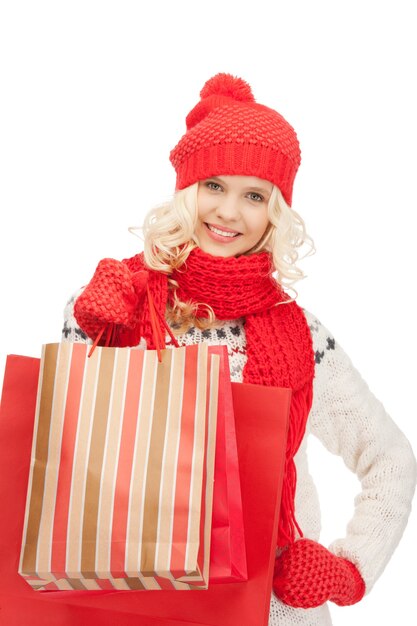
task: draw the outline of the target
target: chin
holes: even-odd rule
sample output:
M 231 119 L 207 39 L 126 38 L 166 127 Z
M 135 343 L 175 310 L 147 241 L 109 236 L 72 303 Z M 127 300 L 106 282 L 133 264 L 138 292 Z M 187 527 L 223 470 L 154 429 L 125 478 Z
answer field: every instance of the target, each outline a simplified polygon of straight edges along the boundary
M 204 243 L 199 246 L 201 250 L 207 254 L 214 256 L 225 258 L 233 257 L 243 253 L 236 251 L 228 250 L 221 246 L 211 245 L 205 245 Z

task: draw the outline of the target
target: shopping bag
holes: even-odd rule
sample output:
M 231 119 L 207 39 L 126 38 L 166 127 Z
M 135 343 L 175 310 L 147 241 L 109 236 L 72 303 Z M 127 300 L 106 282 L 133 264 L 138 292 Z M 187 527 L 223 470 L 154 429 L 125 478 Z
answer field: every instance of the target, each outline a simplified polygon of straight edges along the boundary
M 9 356 L 4 380 L 0 419 L 0 497 L 4 505 L 0 521 L 0 623 L 9 626 L 18 626 L 29 623 L 33 626 L 72 626 L 76 624 L 92 626 L 236 626 L 267 626 L 278 523 L 278 519 L 290 394 L 290 390 L 232 383 L 241 486 L 248 573 L 248 582 L 211 585 L 208 590 L 192 594 L 181 591 L 160 591 L 156 594 L 139 591 L 104 591 L 39 593 L 32 590 L 17 573 L 20 549 L 36 396 L 39 360 L 26 357 Z
M 227 350 L 226 346 L 209 346 L 209 353 L 218 354 L 220 359 L 219 376 L 218 411 L 216 437 L 216 454 L 215 459 L 213 504 L 209 580 L 209 584 L 216 584 L 220 582 L 234 582 L 247 580 L 247 566 L 244 533 L 243 516 L 237 447 L 231 383 Z
M 156 351 L 121 348 L 97 348 L 89 359 L 86 344 L 61 343 L 44 345 L 41 362 L 30 474 L 19 573 L 36 589 L 158 589 L 162 586 L 180 588 L 207 587 L 210 548 L 218 374 L 218 357 L 209 355 L 206 344 L 163 351 L 159 362 Z

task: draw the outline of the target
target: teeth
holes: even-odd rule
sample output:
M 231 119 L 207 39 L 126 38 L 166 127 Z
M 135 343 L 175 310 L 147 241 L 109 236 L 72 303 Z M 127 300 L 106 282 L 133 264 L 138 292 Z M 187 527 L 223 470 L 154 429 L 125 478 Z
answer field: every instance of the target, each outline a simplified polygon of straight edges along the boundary
M 238 233 L 234 233 L 228 232 L 223 231 L 208 224 L 207 223 L 208 228 L 213 232 L 219 235 L 227 237 L 234 237 L 238 235 Z

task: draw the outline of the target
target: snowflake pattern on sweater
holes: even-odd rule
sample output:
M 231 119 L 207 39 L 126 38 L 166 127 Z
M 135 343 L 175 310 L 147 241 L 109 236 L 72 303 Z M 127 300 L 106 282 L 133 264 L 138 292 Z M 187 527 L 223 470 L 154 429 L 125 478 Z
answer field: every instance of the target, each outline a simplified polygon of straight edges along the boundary
M 345 463 L 362 481 L 362 491 L 355 500 L 355 513 L 347 528 L 346 536 L 333 542 L 329 549 L 336 554 L 352 561 L 358 568 L 369 592 L 391 556 L 401 537 L 407 522 L 416 481 L 416 463 L 409 442 L 389 416 L 382 405 L 371 392 L 341 347 L 321 322 L 308 311 L 304 311 L 311 333 L 316 364 L 313 385 L 313 403 L 307 424 L 306 435 L 295 458 L 297 469 L 296 515 L 305 537 L 318 541 L 320 534 L 320 509 L 317 491 L 308 468 L 307 443 L 309 434 L 316 436 L 329 451 L 342 457 Z M 219 321 L 214 328 L 202 331 L 193 327 L 176 338 L 180 346 L 202 342 L 227 345 L 231 378 L 235 382 L 242 382 L 246 359 L 245 319 Z M 296 609 L 285 605 L 272 593 L 270 607 L 269 626 L 331 626 L 330 612 L 327 605 L 312 609 Z M 78 326 L 73 314 L 73 305 L 81 290 L 68 301 L 64 314 L 63 341 L 93 343 Z M 142 339 L 140 347 L 146 349 L 146 341 Z

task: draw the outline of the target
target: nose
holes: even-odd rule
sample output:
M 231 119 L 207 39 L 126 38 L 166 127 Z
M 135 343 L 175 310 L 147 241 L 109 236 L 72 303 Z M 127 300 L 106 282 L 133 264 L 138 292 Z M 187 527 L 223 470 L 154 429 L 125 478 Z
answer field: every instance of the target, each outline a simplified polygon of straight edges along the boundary
M 239 219 L 240 215 L 239 200 L 232 194 L 226 194 L 219 199 L 216 209 L 216 216 L 223 220 L 224 222 L 231 221 L 236 221 Z

